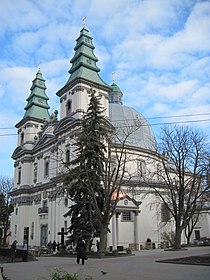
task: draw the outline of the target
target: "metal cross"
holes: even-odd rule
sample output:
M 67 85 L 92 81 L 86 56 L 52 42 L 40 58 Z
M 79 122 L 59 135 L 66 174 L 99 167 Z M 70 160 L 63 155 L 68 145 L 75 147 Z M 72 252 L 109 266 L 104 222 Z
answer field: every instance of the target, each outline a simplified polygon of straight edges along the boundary
M 86 15 L 83 19 L 83 26 L 86 30 Z

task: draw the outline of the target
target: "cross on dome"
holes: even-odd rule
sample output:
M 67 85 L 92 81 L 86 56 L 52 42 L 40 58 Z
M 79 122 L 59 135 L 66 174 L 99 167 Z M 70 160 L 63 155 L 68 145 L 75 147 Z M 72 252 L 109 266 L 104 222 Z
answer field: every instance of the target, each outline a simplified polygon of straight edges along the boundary
M 86 17 L 87 19 L 86 15 L 83 19 L 83 28 L 86 29 Z

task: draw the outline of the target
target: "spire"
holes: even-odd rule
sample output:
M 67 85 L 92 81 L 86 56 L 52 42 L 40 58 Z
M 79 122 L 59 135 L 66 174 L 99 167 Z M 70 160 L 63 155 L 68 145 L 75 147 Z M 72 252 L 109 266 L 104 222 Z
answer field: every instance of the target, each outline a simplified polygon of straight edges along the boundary
M 68 80 L 66 85 L 67 85 L 71 82 L 77 78 L 82 78 L 107 87 L 108 86 L 101 78 L 98 73 L 100 70 L 96 65 L 96 64 L 98 60 L 93 51 L 95 48 L 92 43 L 92 39 L 94 39 L 89 35 L 89 31 L 86 28 L 86 16 L 84 19 L 84 26 L 80 32 L 80 36 L 76 39 L 75 53 L 73 57 L 70 62 L 72 65 L 69 71 L 70 75 L 69 80 Z
M 112 80 L 113 82 L 111 86 L 112 89 L 110 93 L 109 94 L 109 103 L 122 104 L 123 104 L 122 102 L 122 98 L 123 94 L 120 89 L 114 81 L 114 71 L 112 74 Z
M 30 96 L 25 100 L 28 101 L 28 102 L 25 108 L 24 108 L 26 111 L 23 118 L 24 119 L 28 117 L 49 121 L 50 120 L 50 116 L 48 110 L 50 108 L 47 102 L 49 99 L 46 94 L 45 91 L 46 90 L 45 81 L 42 76 L 40 69 L 39 69 L 36 75 L 36 78 L 32 81 L 31 92 Z

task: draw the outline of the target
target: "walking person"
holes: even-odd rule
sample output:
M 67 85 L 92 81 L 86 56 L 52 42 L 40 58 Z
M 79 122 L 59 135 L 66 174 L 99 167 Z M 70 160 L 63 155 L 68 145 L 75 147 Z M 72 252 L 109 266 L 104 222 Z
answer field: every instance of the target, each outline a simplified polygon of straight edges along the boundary
M 146 247 L 147 249 L 151 249 L 151 239 L 148 237 L 146 241 Z
M 50 240 L 47 245 L 48 253 L 52 253 L 52 242 Z
M 84 265 L 84 262 L 86 258 L 86 247 L 84 242 L 81 237 L 80 239 L 79 237 L 78 242 L 76 247 L 77 257 L 77 264 L 81 263 L 80 262 L 80 259 L 82 259 L 82 265 Z
M 97 252 L 99 252 L 100 244 L 98 240 L 96 242 Z
M 56 244 L 57 246 L 55 239 L 52 244 L 52 249 L 54 254 L 56 250 Z
M 13 263 L 15 258 L 16 248 L 16 244 L 18 243 L 17 240 L 14 240 L 12 244 L 10 249 L 11 251 L 11 262 Z

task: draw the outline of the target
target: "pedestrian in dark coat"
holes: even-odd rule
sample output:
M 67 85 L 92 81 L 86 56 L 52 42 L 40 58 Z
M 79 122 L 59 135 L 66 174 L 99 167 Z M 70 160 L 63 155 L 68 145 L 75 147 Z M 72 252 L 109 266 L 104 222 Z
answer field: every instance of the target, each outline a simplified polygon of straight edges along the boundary
M 78 241 L 76 248 L 77 256 L 77 263 L 79 264 L 81 258 L 82 260 L 82 265 L 84 265 L 84 261 L 86 258 L 86 249 L 84 241 L 83 242 L 82 238 L 79 238 Z
M 52 247 L 54 254 L 56 250 L 56 244 L 57 246 L 55 239 L 52 244 Z
M 15 262 L 14 261 L 16 250 L 16 244 L 19 243 L 15 240 L 14 240 L 11 246 L 11 250 L 10 248 L 11 252 L 11 262 Z

